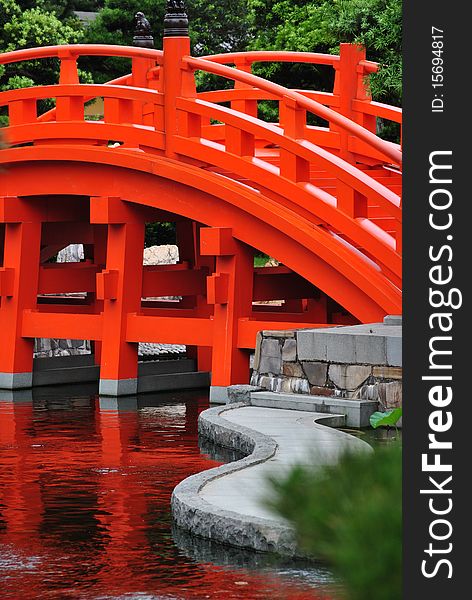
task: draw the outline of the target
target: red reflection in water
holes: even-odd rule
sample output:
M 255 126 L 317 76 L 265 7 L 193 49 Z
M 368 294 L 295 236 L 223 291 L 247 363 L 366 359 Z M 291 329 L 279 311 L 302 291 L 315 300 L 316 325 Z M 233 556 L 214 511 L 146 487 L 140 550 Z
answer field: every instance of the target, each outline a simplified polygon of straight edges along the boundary
M 220 464 L 200 453 L 197 441 L 197 416 L 209 403 L 201 394 L 181 394 L 179 399 L 168 398 L 152 407 L 140 408 L 125 406 L 118 410 L 104 408 L 96 398 L 82 397 L 44 398 L 31 401 L 0 401 L 0 599 L 85 598 L 174 598 L 316 599 L 328 599 L 326 594 L 277 575 L 199 563 L 185 556 L 172 540 L 169 504 L 172 488 L 186 476 Z

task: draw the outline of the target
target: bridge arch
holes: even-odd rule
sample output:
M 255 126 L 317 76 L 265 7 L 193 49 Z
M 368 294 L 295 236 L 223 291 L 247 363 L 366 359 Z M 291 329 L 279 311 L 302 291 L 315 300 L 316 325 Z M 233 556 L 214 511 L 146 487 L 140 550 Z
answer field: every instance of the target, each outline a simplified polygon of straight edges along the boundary
M 51 147 L 40 153 L 21 152 L 21 161 L 10 163 L 8 187 L 0 186 L 0 195 L 10 196 L 9 190 L 16 190 L 16 196 L 58 196 L 70 194 L 72 186 L 75 196 L 114 196 L 184 217 L 210 227 L 230 227 L 235 238 L 271 256 L 312 283 L 362 322 L 372 322 L 389 313 L 393 314 L 401 311 L 399 289 L 385 278 L 377 265 L 333 235 L 280 207 L 276 213 L 272 202 L 237 182 L 220 181 L 217 175 L 207 174 L 203 177 L 198 169 L 163 159 L 136 158 L 133 168 L 117 154 L 110 156 L 110 151 L 86 149 L 70 151 L 67 162 L 46 157 L 57 155 Z M 38 160 L 39 154 L 44 154 L 43 160 Z

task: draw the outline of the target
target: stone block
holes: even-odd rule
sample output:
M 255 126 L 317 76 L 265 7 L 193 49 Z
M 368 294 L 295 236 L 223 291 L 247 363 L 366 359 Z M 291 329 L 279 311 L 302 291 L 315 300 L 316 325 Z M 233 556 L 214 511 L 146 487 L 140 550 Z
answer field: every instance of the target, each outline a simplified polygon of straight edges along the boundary
M 386 365 L 386 337 L 374 335 L 365 334 L 356 336 L 355 345 L 355 358 L 352 362 L 364 364 L 377 365 Z
M 330 362 L 351 364 L 356 362 L 356 340 L 357 336 L 354 334 L 328 333 L 323 335 L 326 339 L 327 353 L 327 361 Z
M 281 381 L 280 390 L 277 390 L 283 393 L 288 393 L 292 392 L 291 378 L 286 378 Z
M 267 338 L 263 338 L 261 346 L 261 358 L 266 357 L 270 357 L 281 358 L 281 347 L 279 342 L 277 339 Z
M 264 373 L 271 373 L 275 375 L 280 374 L 282 365 L 281 352 L 281 347 L 278 340 L 269 338 L 262 339 L 259 367 L 259 372 Z
M 303 378 L 290 378 L 291 391 L 299 394 L 310 394 L 310 388 L 309 384 L 307 380 Z
M 325 334 L 320 333 L 316 330 L 301 330 L 297 332 L 297 351 L 299 360 L 320 361 L 326 361 L 327 352 L 326 349 L 326 338 Z
M 284 361 L 291 362 L 296 361 L 297 355 L 297 341 L 293 338 L 289 338 L 284 341 L 282 349 L 282 360 Z
M 360 387 L 370 376 L 372 372 L 372 368 L 370 366 L 360 365 L 330 364 L 328 375 L 332 383 L 338 388 L 344 390 L 353 391 Z
M 292 330 L 264 330 L 262 333 L 265 338 L 295 338 L 295 332 Z
M 389 366 L 400 367 L 402 366 L 402 337 L 387 337 L 386 340 L 386 362 Z
M 304 377 L 304 373 L 300 364 L 296 362 L 284 362 L 282 368 L 283 374 L 289 377 L 300 377 L 298 378 Z
M 321 387 L 326 385 L 327 378 L 328 366 L 326 363 L 314 362 L 302 362 L 303 369 L 309 382 L 312 386 L 319 386 Z
M 261 358 L 259 371 L 262 373 L 270 373 L 274 375 L 280 374 L 282 365 L 281 356 L 277 357 L 267 356 L 263 355 Z
M 261 332 L 258 332 L 256 336 L 256 343 L 254 357 L 253 368 L 255 371 L 259 371 L 262 342 L 263 338 Z
M 308 392 L 312 395 L 323 396 L 329 397 L 333 395 L 333 390 L 332 388 L 316 386 L 311 386 L 310 388 L 310 392 Z
M 355 393 L 352 398 L 376 401 L 380 400 L 379 399 L 379 383 L 369 384 L 361 386 Z
M 402 326 L 402 315 L 388 315 L 384 317 L 383 322 L 386 325 L 398 326 Z
M 382 379 L 386 379 L 401 380 L 402 378 L 402 367 L 377 366 L 372 367 L 372 374 L 374 378 Z
M 267 376 L 259 376 L 259 378 L 258 385 L 263 388 L 266 389 L 270 389 L 271 385 L 271 378 Z
M 228 404 L 242 402 L 249 405 L 250 403 L 250 396 L 252 392 L 260 391 L 261 387 L 250 385 L 232 385 L 227 387 Z
M 398 381 L 382 383 L 378 383 L 379 401 L 380 403 L 385 410 L 398 407 L 402 405 L 402 383 Z

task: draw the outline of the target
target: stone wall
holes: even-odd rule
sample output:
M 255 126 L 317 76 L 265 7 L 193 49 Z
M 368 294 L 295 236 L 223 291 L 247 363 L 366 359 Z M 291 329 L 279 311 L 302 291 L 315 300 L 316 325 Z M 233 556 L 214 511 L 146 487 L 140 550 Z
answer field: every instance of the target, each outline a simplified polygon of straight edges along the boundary
M 402 384 L 401 319 L 390 317 L 383 323 L 345 327 L 291 331 L 263 331 L 258 334 L 251 384 L 274 392 L 304 394 L 358 400 L 378 400 L 381 410 L 400 406 L 402 402 Z

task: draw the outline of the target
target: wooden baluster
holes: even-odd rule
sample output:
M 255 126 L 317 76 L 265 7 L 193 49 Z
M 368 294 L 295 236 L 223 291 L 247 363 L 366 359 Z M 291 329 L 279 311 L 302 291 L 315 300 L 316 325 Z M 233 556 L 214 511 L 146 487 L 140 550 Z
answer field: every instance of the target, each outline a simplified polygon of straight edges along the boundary
M 79 96 L 66 96 L 56 98 L 56 121 L 82 121 L 84 118 L 84 98 Z M 66 84 L 79 85 L 79 79 L 77 65 L 77 56 L 73 55 L 70 50 L 65 49 L 58 53 L 60 60 L 60 69 L 59 84 L 68 85 Z
M 134 57 L 132 60 L 132 87 L 143 88 L 148 88 L 149 86 L 148 72 L 154 67 L 154 61 L 151 59 L 139 57 Z M 133 101 L 133 123 L 138 124 L 152 125 L 154 120 L 154 105 L 150 103 L 145 103 L 138 101 Z
M 133 124 L 134 115 L 133 100 L 109 98 L 104 98 L 104 119 L 106 123 L 121 124 Z
M 35 122 L 37 118 L 37 106 L 36 99 L 25 99 L 11 102 L 8 104 L 9 120 L 9 126 L 12 126 Z
M 359 89 L 359 77 L 358 68 L 360 61 L 365 60 L 365 49 L 361 46 L 353 44 L 340 44 L 340 60 L 335 65 L 336 72 L 334 93 L 339 95 L 339 112 L 346 117 L 356 122 L 359 117 L 359 113 L 355 112 L 352 107 L 352 101 L 358 97 Z M 349 162 L 354 163 L 355 161 L 351 150 L 349 141 L 351 134 L 344 129 L 331 124 L 331 130 L 339 132 L 340 148 L 340 156 Z
M 368 201 L 366 197 L 355 190 L 350 186 L 342 181 L 338 180 L 336 184 L 337 207 L 346 214 L 353 218 L 367 218 L 368 214 Z
M 231 102 L 231 108 L 234 110 L 257 118 L 258 114 L 258 100 L 246 99 L 244 100 L 235 100 Z M 252 73 L 252 63 L 245 61 L 235 63 L 237 69 L 250 74 Z M 235 80 L 234 89 L 254 89 L 252 86 Z
M 227 152 L 243 157 L 244 156 L 254 156 L 255 150 L 255 140 L 254 135 L 233 126 L 226 125 L 226 138 L 225 140 Z
M 197 114 L 184 111 L 179 111 L 179 134 L 185 137 L 192 138 L 202 138 L 202 120 L 201 116 Z
M 304 139 L 306 130 L 306 110 L 299 107 L 296 101 L 289 97 L 285 97 L 283 101 L 284 129 L 286 137 L 296 139 Z M 296 182 L 307 182 L 310 178 L 310 162 L 288 150 L 280 148 L 280 170 L 281 176 Z

